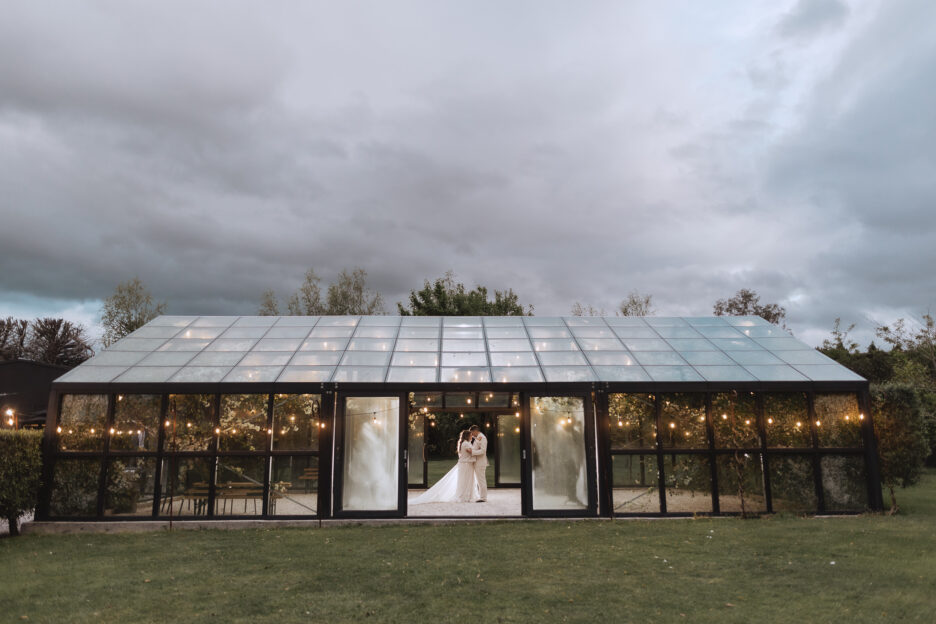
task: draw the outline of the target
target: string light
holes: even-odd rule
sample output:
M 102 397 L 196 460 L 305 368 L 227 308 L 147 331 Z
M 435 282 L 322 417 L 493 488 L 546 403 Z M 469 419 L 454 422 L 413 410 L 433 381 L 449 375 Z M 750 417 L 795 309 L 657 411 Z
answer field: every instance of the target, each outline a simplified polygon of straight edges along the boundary
M 772 424 L 773 423 L 773 419 L 772 418 L 768 418 L 767 420 L 768 424 Z
M 750 420 L 748 419 L 745 420 L 745 425 L 750 425 Z
M 795 424 L 796 427 L 798 428 L 802 426 L 802 423 L 799 421 L 798 420 Z
M 820 428 L 821 424 L 820 420 L 816 420 L 815 423 L 818 428 L 819 426 Z
M 58 432 L 56 433 L 60 433 L 62 432 L 62 428 L 60 427 L 61 426 L 57 427 L 56 431 Z
M 220 428 L 215 428 L 215 434 L 220 434 Z
M 668 424 L 671 429 L 675 429 L 675 423 L 672 422 Z
M 859 420 L 864 420 L 864 415 L 865 414 L 861 413 L 859 415 Z
M 520 428 L 518 427 L 516 427 L 515 430 L 516 433 L 520 433 Z
M 115 432 L 114 428 L 110 428 L 109 431 L 110 435 L 113 435 Z
M 727 414 L 723 413 L 722 415 L 722 419 L 725 420 L 727 420 L 728 417 Z

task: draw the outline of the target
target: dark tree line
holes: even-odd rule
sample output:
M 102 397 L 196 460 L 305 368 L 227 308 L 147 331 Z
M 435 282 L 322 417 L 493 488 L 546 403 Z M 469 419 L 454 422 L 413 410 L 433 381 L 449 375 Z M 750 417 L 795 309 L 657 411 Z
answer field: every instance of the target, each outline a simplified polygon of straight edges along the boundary
M 49 364 L 73 367 L 90 358 L 94 354 L 84 327 L 59 318 L 42 318 L 31 320 L 8 318 L 0 320 L 0 360 L 10 360 L 25 359 Z

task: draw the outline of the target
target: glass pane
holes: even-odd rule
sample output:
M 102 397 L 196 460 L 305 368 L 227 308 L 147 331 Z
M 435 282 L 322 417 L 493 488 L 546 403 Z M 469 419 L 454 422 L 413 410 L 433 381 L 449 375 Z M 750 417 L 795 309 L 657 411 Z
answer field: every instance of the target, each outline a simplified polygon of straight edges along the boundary
M 693 328 L 686 326 L 664 326 L 662 327 L 657 327 L 656 330 L 659 335 L 665 338 L 701 338 L 701 334 Z
M 593 381 L 597 379 L 588 366 L 572 366 L 562 367 L 554 366 L 552 367 L 543 367 L 543 371 L 548 382 L 564 382 L 587 381 Z
M 692 455 L 668 454 L 664 457 L 664 469 L 666 488 L 667 513 L 709 513 L 713 512 L 712 503 L 711 466 L 709 457 L 704 455 Z
M 155 494 L 155 475 L 157 463 L 156 458 L 122 457 L 110 459 L 107 472 L 104 509 L 104 515 L 151 516 L 153 512 L 153 502 Z
M 439 330 L 434 327 L 405 327 L 405 326 L 400 329 L 397 349 L 399 349 L 399 340 L 408 339 L 436 339 L 439 335 Z
M 275 381 L 284 368 L 281 366 L 254 366 L 252 367 L 244 366 L 242 367 L 236 367 L 225 377 L 223 381 L 228 383 L 235 382 L 250 382 L 254 383 Z
M 753 350 L 749 351 L 731 351 L 730 356 L 736 362 L 743 365 L 782 365 L 783 361 L 767 351 L 760 350 L 756 351 Z
M 267 327 L 243 327 L 235 326 L 225 331 L 221 337 L 225 339 L 254 338 L 258 339 L 262 337 L 267 333 L 268 329 Z
M 78 451 L 88 451 L 103 450 L 105 427 L 107 412 L 107 395 L 73 394 L 63 395 L 56 433 L 58 437 L 58 446 L 59 450 Z
M 143 351 L 147 352 L 155 350 L 167 341 L 162 338 L 125 338 L 120 340 L 109 348 L 110 351 Z
M 504 392 L 485 392 L 480 394 L 478 400 L 480 406 L 487 407 L 505 407 L 509 405 L 511 397 L 510 393 Z
M 686 361 L 673 351 L 666 351 L 662 352 L 654 351 L 639 351 L 634 353 L 639 364 L 649 366 L 658 366 L 662 365 L 671 366 L 682 366 L 686 365 Z
M 593 366 L 593 369 L 601 381 L 651 381 L 649 376 L 640 366 Z
M 731 454 L 717 456 L 717 466 L 720 512 L 732 512 L 753 513 L 766 511 L 766 503 L 764 495 L 762 469 L 759 453 L 749 453 L 739 452 Z
M 717 347 L 725 351 L 758 350 L 762 350 L 760 346 L 745 337 L 745 338 L 730 339 L 726 338 L 710 338 L 711 342 Z
M 570 352 L 544 352 L 539 354 L 540 364 L 544 366 L 563 365 L 586 366 L 587 364 L 584 355 L 580 352 Z
M 537 366 L 536 356 L 530 351 L 526 352 L 491 352 L 490 357 L 492 366 L 503 366 L 507 367 L 514 366 Z
M 217 457 L 215 489 L 215 514 L 223 516 L 238 515 L 256 516 L 262 514 L 264 471 L 265 457 Z
M 166 381 L 180 369 L 177 367 L 167 367 L 163 366 L 157 367 L 149 367 L 139 366 L 130 368 L 127 372 L 122 375 L 115 381 L 119 383 L 156 383 Z
M 206 347 L 212 342 L 210 340 L 179 339 L 175 338 L 164 343 L 158 350 L 161 351 L 200 351 Z
M 575 341 L 571 339 L 541 339 L 539 340 L 534 340 L 533 345 L 534 350 L 539 351 L 575 351 L 579 350 Z M 491 350 L 520 350 L 518 349 L 496 349 L 492 343 Z
M 205 327 L 201 328 L 195 327 L 191 327 L 179 333 L 175 338 L 182 339 L 205 339 L 209 340 L 219 337 L 224 330 L 224 328 L 218 327 Z
M 476 394 L 472 392 L 450 392 L 445 394 L 445 408 L 476 407 L 477 405 L 476 398 Z
M 443 330 L 443 339 L 481 339 L 484 337 L 482 329 L 480 327 L 474 328 L 455 328 L 445 327 Z
M 438 354 L 433 352 L 427 352 L 423 353 L 415 352 L 402 353 L 398 352 L 393 355 L 391 366 L 415 366 L 434 367 L 438 366 L 439 362 Z
M 271 316 L 245 316 L 239 318 L 234 324 L 235 327 L 268 327 L 274 325 L 279 320 L 279 317 Z
M 588 351 L 619 351 L 623 349 L 623 344 L 617 338 L 579 338 L 578 341 L 581 348 Z
M 435 383 L 437 376 L 437 369 L 433 367 L 390 367 L 386 382 L 394 383 L 401 382 L 424 383 Z
M 367 351 L 347 351 L 341 362 L 341 366 L 386 366 L 389 362 L 391 353 L 389 351 L 385 352 L 375 351 L 377 352 Z
M 526 339 L 527 337 L 525 331 L 522 327 L 489 327 L 485 330 L 488 339 Z
M 485 368 L 442 368 L 440 374 L 440 382 L 447 382 L 489 383 L 491 380 L 489 369 Z
M 274 398 L 273 411 L 273 450 L 318 450 L 321 430 L 325 428 L 325 423 L 321 419 L 320 394 L 275 394 Z
M 167 449 L 177 451 L 206 451 L 211 449 L 214 434 L 213 413 L 213 395 L 205 394 L 181 394 L 169 396 L 165 436 Z
M 221 412 L 219 434 L 219 450 L 224 451 L 242 450 L 247 451 L 263 451 L 268 447 L 269 435 L 267 420 L 268 394 L 239 394 L 237 395 L 221 395 Z
M 564 327 L 537 327 L 533 326 L 527 328 L 530 337 L 535 339 L 550 338 L 567 338 L 571 336 L 570 332 Z
M 773 510 L 777 512 L 786 512 L 817 513 L 818 507 L 812 461 L 809 456 L 779 455 L 772 455 L 768 458 Z
M 138 363 L 148 355 L 144 352 L 124 351 L 104 351 L 83 363 L 86 366 L 130 366 Z
M 393 349 L 394 344 L 394 340 L 371 338 L 356 338 L 351 340 L 348 346 L 348 351 L 389 351 Z
M 281 317 L 276 321 L 276 326 L 302 326 L 309 327 L 313 326 L 318 322 L 319 318 L 318 316 L 287 316 Z M 265 317 L 255 317 L 258 318 L 267 318 Z
M 466 366 L 470 367 L 475 366 L 488 366 L 487 355 L 485 352 L 470 353 L 458 353 L 444 352 L 442 355 L 442 366 L 450 366 L 461 367 Z
M 674 349 L 680 352 L 699 351 L 717 351 L 717 349 L 710 341 L 703 339 L 668 339 L 666 342 Z
M 329 352 L 300 352 L 291 358 L 290 364 L 294 366 L 333 366 L 338 364 L 341 356 L 340 352 Z
M 333 376 L 333 382 L 383 382 L 385 378 L 387 369 L 384 367 L 339 366 Z
M 477 340 L 445 339 L 443 342 L 443 351 L 456 352 L 479 351 L 485 351 L 485 344 L 483 340 Z M 510 349 L 500 349 L 503 350 L 519 350 L 523 347 L 515 347 Z M 504 341 L 507 342 L 514 342 L 512 341 Z
M 622 394 L 614 393 L 609 395 L 610 441 L 612 449 L 641 448 L 656 448 L 656 422 L 654 396 L 646 394 Z
M 807 400 L 804 393 L 768 393 L 764 395 L 765 413 L 765 427 L 767 438 L 767 445 L 771 447 L 791 447 L 804 448 L 812 446 L 809 424 L 809 417 Z
M 312 339 L 304 341 L 300 347 L 300 351 L 343 351 L 348 343 L 348 340 L 340 338 L 334 339 Z
M 750 448 L 760 446 L 760 439 L 757 428 L 756 407 L 754 394 L 749 392 L 725 393 L 712 395 L 712 415 L 716 448 Z
M 290 361 L 293 356 L 293 352 L 253 352 L 246 355 L 238 364 L 240 366 L 255 366 L 284 365 Z
M 860 412 L 857 396 L 852 393 L 837 393 L 835 394 L 816 394 L 814 398 L 814 407 L 817 423 L 818 442 L 820 447 L 847 447 L 860 448 L 862 444 L 861 427 L 863 416 Z
M 826 511 L 864 511 L 867 507 L 867 489 L 865 467 L 865 462 L 863 456 L 823 456 L 821 460 L 822 484 Z
M 272 459 L 270 494 L 268 510 L 269 515 L 316 515 L 319 484 L 318 458 L 313 456 L 277 456 Z
M 584 398 L 579 397 L 532 397 L 530 401 L 532 445 L 532 488 L 533 510 L 577 510 L 586 509 L 588 505 L 585 442 Z
M 354 334 L 354 329 L 350 327 L 320 326 L 312 330 L 309 335 L 310 338 L 349 338 Z
M 254 351 L 294 351 L 299 348 L 303 341 L 302 339 L 294 338 L 262 338 L 253 348 Z
M 335 368 L 331 367 L 295 366 L 287 366 L 276 380 L 279 382 L 326 382 L 331 378 Z
M 370 315 L 368 316 L 362 316 L 359 322 L 359 326 L 390 327 L 395 328 L 399 326 L 401 321 L 401 316 L 381 315 Z
M 617 336 L 624 339 L 637 338 L 659 338 L 659 334 L 651 328 L 644 326 L 626 326 L 622 327 L 615 327 L 614 331 Z M 696 337 L 699 337 L 696 333 Z
M 703 381 L 702 377 L 690 366 L 648 366 L 644 368 L 653 381 Z
M 113 431 L 110 442 L 110 450 L 135 451 L 158 451 L 158 436 L 161 413 L 161 395 L 117 395 L 115 409 Z
M 705 394 L 700 393 L 681 393 L 661 396 L 662 404 L 662 444 L 664 448 L 709 448 L 706 428 Z
M 695 366 L 696 370 L 708 381 L 755 381 L 755 378 L 743 368 L 739 366 Z
M 243 357 L 244 353 L 239 351 L 225 352 L 217 352 L 207 351 L 197 355 L 189 362 L 189 366 L 206 366 L 229 367 L 236 365 Z
M 399 399 L 395 397 L 347 397 L 345 403 L 342 477 L 343 481 L 341 508 L 345 510 L 374 511 L 398 509 L 399 439 Z
M 473 316 L 449 316 L 447 317 L 443 317 L 443 322 L 445 327 L 481 327 L 481 318 Z
M 181 369 L 169 380 L 172 382 L 216 382 L 220 381 L 228 374 L 231 369 L 227 366 L 189 366 Z
M 657 457 L 653 455 L 612 455 L 612 490 L 614 513 L 660 513 L 660 507 Z
M 838 364 L 830 365 L 798 365 L 794 368 L 814 381 L 863 381 L 864 379 L 859 375 Z M 802 351 L 788 351 L 783 353 L 806 353 Z
M 634 351 L 666 351 L 671 350 L 670 344 L 661 339 L 624 339 L 623 342 L 627 349 Z
M 217 339 L 208 346 L 205 350 L 209 352 L 219 351 L 222 352 L 244 352 L 249 350 L 257 343 L 257 339 Z
M 499 484 L 519 485 L 521 481 L 521 434 L 519 413 L 512 414 L 500 414 L 496 416 L 497 445 L 496 452 L 498 479 Z
M 580 343 L 585 350 L 591 347 L 584 347 L 584 342 L 590 342 L 586 339 L 607 339 L 610 344 L 617 344 L 618 346 L 608 348 L 613 348 L 620 349 L 621 347 L 619 342 L 610 328 L 598 326 L 584 326 L 582 327 L 573 327 L 572 332 L 575 337 L 580 339 Z
M 128 368 L 124 366 L 79 366 L 66 373 L 55 381 L 60 382 L 77 383 L 94 382 L 107 383 L 123 372 Z
M 182 458 L 174 457 L 163 460 L 161 475 L 161 494 L 158 512 L 160 516 L 194 516 L 207 514 L 208 504 L 211 460 L 207 458 Z
M 625 351 L 618 351 L 616 352 L 588 352 L 588 359 L 592 365 L 630 366 L 636 365 L 637 361 L 631 354 Z
M 503 367 L 492 367 L 492 377 L 494 381 L 498 383 L 519 382 L 542 382 L 544 379 L 539 367 L 511 366 Z
M 186 364 L 194 358 L 196 354 L 192 352 L 155 352 L 146 356 L 140 363 L 141 366 L 181 366 Z
M 431 338 L 413 338 L 405 339 L 401 338 L 396 341 L 395 351 L 412 352 L 412 351 L 437 352 L 439 349 L 439 340 Z
M 426 418 L 423 413 L 415 412 L 408 415 L 408 434 L 407 473 L 409 485 L 422 485 L 426 476 L 424 461 L 426 456 L 425 441 L 425 430 Z
M 394 326 L 359 326 L 354 335 L 355 338 L 378 338 L 391 339 L 397 337 L 398 327 Z
M 713 365 L 724 366 L 734 366 L 735 362 L 724 353 L 719 351 L 690 351 L 682 352 L 681 350 L 680 354 L 690 365 L 698 365 L 709 366 Z M 745 372 L 742 370 L 742 374 Z
M 52 491 L 50 505 L 50 515 L 54 517 L 65 516 L 84 516 L 89 517 L 96 516 L 96 512 L 101 464 L 101 459 L 71 459 L 60 458 L 55 461 Z
M 699 333 L 708 338 L 725 339 L 738 338 L 742 335 L 738 331 L 728 326 L 701 326 L 696 328 Z

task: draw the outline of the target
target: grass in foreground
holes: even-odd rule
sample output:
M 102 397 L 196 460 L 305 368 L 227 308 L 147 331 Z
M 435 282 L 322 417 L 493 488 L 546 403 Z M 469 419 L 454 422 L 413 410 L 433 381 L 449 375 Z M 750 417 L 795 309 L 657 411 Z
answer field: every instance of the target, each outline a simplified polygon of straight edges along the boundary
M 779 621 L 887 621 L 932 622 L 936 598 L 932 590 L 936 572 L 936 472 L 929 472 L 922 485 L 902 493 L 903 515 L 823 519 L 780 517 L 759 520 L 711 519 L 670 521 L 530 522 L 470 525 L 226 531 L 192 531 L 113 535 L 32 536 L 0 540 L 0 621 L 81 622 L 178 621 L 210 622 L 315 621 L 339 622 L 712 621 L 724 622 Z

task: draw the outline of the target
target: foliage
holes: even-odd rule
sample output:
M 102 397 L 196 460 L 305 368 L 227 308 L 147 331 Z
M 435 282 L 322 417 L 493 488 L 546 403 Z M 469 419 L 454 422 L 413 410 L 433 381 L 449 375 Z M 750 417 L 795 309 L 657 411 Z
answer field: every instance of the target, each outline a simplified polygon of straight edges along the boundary
M 912 386 L 905 384 L 888 384 L 874 387 L 872 392 L 874 427 L 878 443 L 879 463 L 882 483 L 888 489 L 891 499 L 891 513 L 895 513 L 898 509 L 895 493 L 895 487 L 905 488 L 917 483 L 921 477 L 928 450 L 924 433 L 924 423 L 923 414 L 917 392 Z
M 773 324 L 785 326 L 786 309 L 777 303 L 761 304 L 760 297 L 755 291 L 747 289 L 740 289 L 735 295 L 727 299 L 718 299 L 712 308 L 715 316 L 758 316 Z
M 260 306 L 257 313 L 260 316 L 276 316 L 280 315 L 279 305 L 274 290 L 268 289 L 262 294 Z
M 621 303 L 618 311 L 621 316 L 652 316 L 655 312 L 652 303 L 652 295 L 642 295 L 636 290 L 632 290 Z
M 583 304 L 577 301 L 571 306 L 571 314 L 574 316 L 605 316 L 605 311 L 594 307 L 590 304 Z
M 31 321 L 9 317 L 0 321 L 0 360 L 26 359 L 49 364 L 71 367 L 76 366 L 94 354 L 83 326 L 58 318 L 42 318 Z
M 519 301 L 518 295 L 511 289 L 504 291 L 494 291 L 494 301 L 488 299 L 488 289 L 482 285 L 468 291 L 464 284 L 455 282 L 453 273 L 449 271 L 442 277 L 431 283 L 427 279 L 420 291 L 413 290 L 410 294 L 408 307 L 400 303 L 396 305 L 401 316 L 520 316 L 533 314 L 533 306 L 524 307 Z
M 312 268 L 306 271 L 302 284 L 287 301 L 287 314 L 295 316 L 334 315 L 372 315 L 384 313 L 383 300 L 381 294 L 367 287 L 367 273 L 363 268 L 357 268 L 350 272 L 342 270 L 334 283 L 328 285 L 324 302 L 322 296 L 321 279 Z M 258 315 L 278 315 L 281 309 L 274 290 L 268 290 L 263 293 Z
M 164 313 L 166 306 L 165 302 L 155 303 L 151 294 L 145 287 L 139 278 L 135 277 L 131 280 L 118 284 L 113 294 L 104 301 L 101 312 L 101 321 L 105 331 L 102 340 L 105 347 L 109 346 L 145 324 L 156 317 Z
M 29 334 L 29 321 L 24 319 L 16 319 L 12 317 L 8 317 L 5 319 L 0 320 L 0 360 L 14 360 L 26 357 Z
M 904 319 L 899 319 L 891 326 L 880 326 L 876 328 L 876 334 L 899 353 L 907 354 L 908 358 L 925 370 L 925 374 L 931 382 L 936 378 L 936 319 L 928 313 L 922 316 L 922 322 L 915 331 L 909 328 Z
M 42 432 L 33 430 L 0 430 L 0 517 L 8 520 L 11 535 L 18 535 L 18 518 L 35 507 L 41 476 L 41 448 Z

